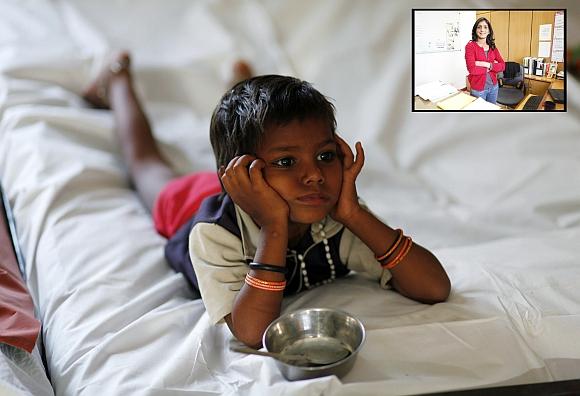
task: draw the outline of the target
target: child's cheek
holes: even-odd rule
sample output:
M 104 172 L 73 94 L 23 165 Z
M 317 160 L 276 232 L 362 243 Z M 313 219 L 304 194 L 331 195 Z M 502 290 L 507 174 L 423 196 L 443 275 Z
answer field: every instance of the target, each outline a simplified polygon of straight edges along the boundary
M 277 175 L 275 171 L 268 171 L 266 168 L 264 171 L 264 179 L 268 185 L 282 197 L 286 202 L 287 200 L 285 192 L 288 188 L 288 182 L 284 178 Z
M 342 162 L 338 162 L 331 172 L 329 174 L 327 178 L 328 181 L 332 183 L 334 188 L 338 188 L 340 190 L 342 186 L 343 172 L 343 167 Z

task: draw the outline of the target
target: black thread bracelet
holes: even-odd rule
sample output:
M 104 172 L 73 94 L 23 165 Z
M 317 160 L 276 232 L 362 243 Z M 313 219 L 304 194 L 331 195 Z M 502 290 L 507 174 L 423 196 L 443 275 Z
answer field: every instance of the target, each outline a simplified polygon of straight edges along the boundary
M 286 267 L 264 264 L 252 262 L 249 265 L 250 269 L 257 270 L 261 270 L 273 272 L 281 273 L 285 275 L 287 274 L 288 270 Z

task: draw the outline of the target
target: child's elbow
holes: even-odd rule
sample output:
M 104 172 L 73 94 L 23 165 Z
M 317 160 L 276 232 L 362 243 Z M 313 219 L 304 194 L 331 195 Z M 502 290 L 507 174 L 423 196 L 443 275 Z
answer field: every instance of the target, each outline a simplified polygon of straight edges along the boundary
M 419 288 L 413 289 L 407 289 L 396 283 L 394 285 L 395 290 L 407 297 L 424 304 L 435 304 L 444 302 L 449 298 L 451 288 L 449 280 L 445 278 L 438 281 L 430 281 L 429 283 L 421 285 Z
M 237 339 L 245 345 L 251 348 L 256 349 L 260 349 L 262 346 L 262 341 L 261 334 L 257 334 L 249 332 L 247 334 L 241 333 L 241 335 L 238 331 L 238 334 L 234 334 Z
M 262 347 L 262 332 L 256 331 L 256 329 L 252 327 L 247 328 L 239 326 L 234 326 L 234 322 L 232 318 L 232 314 L 228 314 L 224 319 L 228 326 L 231 332 L 237 340 L 241 342 L 245 345 L 251 348 L 258 349 Z
M 451 290 L 451 285 L 448 277 L 446 277 L 440 281 L 433 284 L 429 291 L 425 302 L 429 304 L 434 304 L 444 302 L 448 300 Z
M 248 339 L 246 340 L 238 340 L 240 341 L 245 345 L 251 348 L 258 350 L 262 348 L 262 341 L 261 339 L 257 340 L 253 339 Z
M 236 338 L 245 345 L 251 348 L 256 349 L 260 349 L 262 346 L 262 337 L 263 331 L 258 331 L 255 327 L 249 326 L 251 327 L 244 327 L 236 329 L 233 333 Z

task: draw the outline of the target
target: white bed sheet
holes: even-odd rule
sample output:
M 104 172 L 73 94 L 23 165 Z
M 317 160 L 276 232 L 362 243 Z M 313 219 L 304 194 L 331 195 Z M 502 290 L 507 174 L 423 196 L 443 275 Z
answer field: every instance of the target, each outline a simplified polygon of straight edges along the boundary
M 7 344 L 0 343 L 0 395 L 5 396 L 23 396 L 27 395 L 36 396 L 53 396 L 54 393 L 44 368 L 38 347 L 34 348 L 31 353 Z
M 345 1 L 294 2 L 244 1 L 180 1 L 102 2 L 83 1 L 8 2 L 0 4 L 0 67 L 4 77 L 0 91 L 0 175 L 14 209 L 26 258 L 28 283 L 41 317 L 49 370 L 56 395 L 103 394 L 111 395 L 244 394 L 413 394 L 456 389 L 580 378 L 580 289 L 580 185 L 579 82 L 568 78 L 568 112 L 564 114 L 411 113 L 411 7 L 427 7 L 429 2 Z M 211 169 L 213 162 L 207 134 L 209 114 L 223 91 L 227 65 L 240 56 L 250 59 L 258 73 L 290 73 L 310 81 L 335 100 L 340 131 L 349 141 L 364 140 L 367 162 L 358 191 L 376 213 L 435 252 L 452 278 L 453 290 L 448 302 L 431 306 L 419 304 L 355 276 L 285 300 L 284 311 L 307 307 L 340 307 L 360 317 L 367 329 L 367 341 L 352 371 L 341 380 L 331 377 L 290 383 L 284 380 L 271 360 L 228 352 L 231 335 L 225 326 L 212 327 L 200 300 L 194 301 L 182 276 L 173 272 L 163 259 L 163 239 L 154 232 L 151 220 L 128 183 L 109 112 L 88 109 L 77 96 L 111 48 L 129 48 L 134 55 L 137 84 L 163 149 L 181 171 Z M 570 1 L 561 4 L 569 9 L 568 22 L 579 16 Z M 506 8 L 505 2 L 489 2 L 477 6 Z M 466 3 L 446 1 L 441 7 L 466 7 Z M 576 28 L 569 23 L 570 38 Z

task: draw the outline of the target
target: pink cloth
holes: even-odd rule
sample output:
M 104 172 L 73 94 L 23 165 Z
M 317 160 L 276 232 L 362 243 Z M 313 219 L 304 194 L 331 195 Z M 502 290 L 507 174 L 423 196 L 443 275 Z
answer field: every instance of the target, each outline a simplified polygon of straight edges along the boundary
M 153 217 L 156 230 L 165 237 L 169 238 L 175 234 L 180 227 L 184 224 L 196 213 L 204 199 L 209 196 L 217 194 L 221 192 L 221 185 L 218 177 L 215 172 L 199 172 L 175 179 L 169 182 L 160 193 L 155 202 L 153 210 Z
M 41 328 L 40 322 L 35 318 L 33 301 L 21 276 L 9 233 L 7 223 L 1 211 L 0 213 L 0 342 L 31 352 L 34 348 Z

